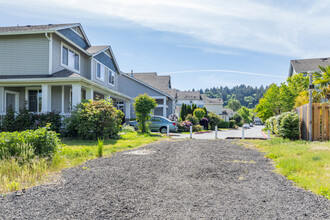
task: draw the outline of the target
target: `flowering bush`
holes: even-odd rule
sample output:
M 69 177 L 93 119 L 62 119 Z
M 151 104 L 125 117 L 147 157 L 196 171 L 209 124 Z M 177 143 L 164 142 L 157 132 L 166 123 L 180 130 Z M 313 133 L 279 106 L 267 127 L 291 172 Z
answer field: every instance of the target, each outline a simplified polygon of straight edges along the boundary
M 104 139 L 113 138 L 117 138 L 121 127 L 122 120 L 123 114 L 120 110 L 116 110 L 113 106 L 112 101 L 108 100 L 100 100 L 96 101 L 90 100 L 84 100 L 83 102 L 75 107 L 74 111 L 72 111 L 71 116 L 68 120 L 67 130 L 66 132 L 67 136 L 78 137 L 84 139 L 93 139 L 95 140 L 99 138 Z
M 209 112 L 207 116 L 209 121 L 210 128 L 213 130 L 215 129 L 215 126 L 218 126 L 218 129 L 221 125 L 221 122 L 222 120 L 220 116 L 215 114 L 211 112 Z
M 36 115 L 33 115 L 32 118 L 34 122 L 34 127 L 31 128 L 36 129 L 41 127 L 45 127 L 48 124 L 50 124 L 50 130 L 58 132 L 60 131 L 62 124 L 61 116 L 60 113 L 56 112 L 53 111 L 53 112 L 44 113 Z
M 179 124 L 178 125 L 178 130 L 181 131 L 190 131 L 190 126 L 194 126 L 193 125 L 190 121 L 183 121 Z
M 198 125 L 199 124 L 199 120 L 197 119 L 198 118 L 190 114 L 189 113 L 186 117 L 186 121 L 190 121 L 193 125 Z
M 193 132 L 197 132 L 202 130 L 202 126 L 200 125 L 193 125 Z
M 209 120 L 205 117 L 203 117 L 200 121 L 200 125 L 202 125 L 206 131 L 207 129 L 208 131 L 209 124 Z

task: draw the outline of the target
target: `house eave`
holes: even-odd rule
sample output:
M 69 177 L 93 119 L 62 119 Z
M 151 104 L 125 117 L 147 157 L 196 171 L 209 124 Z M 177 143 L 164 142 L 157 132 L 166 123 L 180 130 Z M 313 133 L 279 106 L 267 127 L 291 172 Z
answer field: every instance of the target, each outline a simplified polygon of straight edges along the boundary
M 108 92 L 115 96 L 122 98 L 128 101 L 129 100 L 133 100 L 133 98 L 104 86 L 101 85 L 88 79 L 81 77 L 71 77 L 73 78 L 65 77 L 60 77 L 56 78 L 37 78 L 13 79 L 4 79 L 0 80 L 0 85 L 5 86 L 22 86 L 32 84 L 48 84 L 59 83 L 63 84 L 70 83 L 84 83 L 100 89 L 104 91 Z

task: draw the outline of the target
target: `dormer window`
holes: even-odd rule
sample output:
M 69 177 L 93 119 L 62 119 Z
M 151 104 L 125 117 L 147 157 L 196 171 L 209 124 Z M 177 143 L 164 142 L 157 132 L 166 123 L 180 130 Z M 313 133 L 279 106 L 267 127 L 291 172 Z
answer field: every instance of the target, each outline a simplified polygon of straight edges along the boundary
M 114 73 L 110 70 L 108 70 L 108 83 L 112 85 L 114 85 L 115 84 Z
M 98 79 L 102 80 L 104 79 L 104 75 L 105 69 L 104 65 L 103 65 L 99 63 L 97 63 L 96 70 L 96 75 Z
M 77 52 L 65 45 L 62 45 L 62 65 L 68 68 L 69 69 L 74 70 L 79 72 L 80 68 L 80 56 Z

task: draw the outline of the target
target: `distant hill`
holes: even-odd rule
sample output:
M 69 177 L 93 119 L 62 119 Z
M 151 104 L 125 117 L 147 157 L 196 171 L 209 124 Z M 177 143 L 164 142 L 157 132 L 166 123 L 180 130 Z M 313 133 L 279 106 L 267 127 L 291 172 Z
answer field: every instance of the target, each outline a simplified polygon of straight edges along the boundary
M 258 103 L 260 98 L 262 98 L 268 87 L 266 87 L 262 86 L 258 88 L 258 87 L 247 86 L 243 84 L 242 85 L 236 86 L 230 89 L 231 88 L 225 87 L 218 87 L 208 88 L 204 90 L 200 88 L 200 92 L 206 94 L 208 97 L 213 98 L 222 98 L 224 102 L 224 106 L 228 105 L 228 100 L 235 99 L 239 100 L 243 107 L 244 106 L 250 108 L 254 108 Z

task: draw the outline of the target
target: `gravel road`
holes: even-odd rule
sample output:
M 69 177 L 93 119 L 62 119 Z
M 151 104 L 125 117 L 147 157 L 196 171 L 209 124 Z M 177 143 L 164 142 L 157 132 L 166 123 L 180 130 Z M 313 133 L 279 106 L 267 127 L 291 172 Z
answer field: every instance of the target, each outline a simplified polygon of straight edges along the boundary
M 228 140 L 182 140 L 176 141 L 170 140 L 147 145 L 146 147 L 119 153 L 109 158 L 98 159 L 87 162 L 83 166 L 66 170 L 62 174 L 61 180 L 56 184 L 40 186 L 29 189 L 25 194 L 18 196 L 13 194 L 0 198 L 0 219 L 330 219 L 330 202 L 326 199 L 294 186 L 291 182 L 280 175 L 272 172 L 274 166 L 257 151 L 252 149 L 247 149 Z

